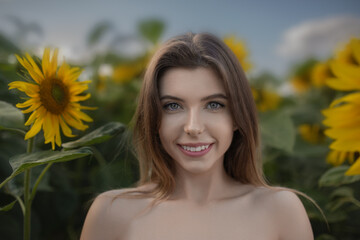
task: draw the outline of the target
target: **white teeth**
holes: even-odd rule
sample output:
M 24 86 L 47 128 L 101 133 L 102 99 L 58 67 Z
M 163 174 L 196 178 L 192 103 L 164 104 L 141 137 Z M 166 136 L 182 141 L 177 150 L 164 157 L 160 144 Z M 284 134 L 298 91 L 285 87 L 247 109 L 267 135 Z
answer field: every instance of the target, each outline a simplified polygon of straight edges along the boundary
M 206 145 L 195 147 L 191 147 L 182 145 L 182 148 L 187 151 L 196 152 L 202 151 L 208 148 L 210 145 Z

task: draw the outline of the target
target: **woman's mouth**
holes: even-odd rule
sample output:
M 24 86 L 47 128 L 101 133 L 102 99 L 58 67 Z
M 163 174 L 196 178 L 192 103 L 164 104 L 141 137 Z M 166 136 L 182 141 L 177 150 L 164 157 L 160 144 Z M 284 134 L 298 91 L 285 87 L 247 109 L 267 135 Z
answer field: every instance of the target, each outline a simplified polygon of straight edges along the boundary
M 212 149 L 213 143 L 209 144 L 188 144 L 190 145 L 182 144 L 178 144 L 178 146 L 183 153 L 188 156 L 195 157 L 199 157 L 204 155 Z

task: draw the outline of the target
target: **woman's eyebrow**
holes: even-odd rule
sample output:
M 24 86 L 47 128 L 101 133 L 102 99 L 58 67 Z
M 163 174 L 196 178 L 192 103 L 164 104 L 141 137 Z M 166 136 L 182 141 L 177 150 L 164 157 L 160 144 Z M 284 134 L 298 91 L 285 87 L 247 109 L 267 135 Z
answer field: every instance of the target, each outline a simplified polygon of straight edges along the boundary
M 227 96 L 221 93 L 216 93 L 218 94 L 213 94 L 205 97 L 201 99 L 201 101 L 205 101 L 216 98 L 221 98 L 227 100 L 228 98 Z M 163 95 L 165 96 L 161 96 L 160 99 L 161 100 L 167 99 L 179 101 L 183 101 L 183 99 L 181 99 L 181 98 L 169 95 Z
M 182 99 L 174 96 L 169 95 L 165 95 L 161 97 L 160 96 L 160 100 L 168 99 L 173 100 L 180 101 L 184 101 Z
M 201 101 L 205 101 L 216 98 L 221 98 L 227 100 L 228 98 L 227 96 L 221 93 L 216 93 L 218 94 L 213 94 L 205 97 L 201 99 Z

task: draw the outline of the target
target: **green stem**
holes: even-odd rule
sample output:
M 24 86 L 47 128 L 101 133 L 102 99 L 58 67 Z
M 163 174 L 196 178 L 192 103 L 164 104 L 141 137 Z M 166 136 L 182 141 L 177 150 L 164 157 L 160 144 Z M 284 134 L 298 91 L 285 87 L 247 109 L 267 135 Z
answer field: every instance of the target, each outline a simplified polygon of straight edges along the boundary
M 25 172 L 24 185 L 24 202 L 25 206 L 24 221 L 24 240 L 30 240 L 30 236 L 31 216 L 31 208 L 30 189 L 31 173 L 31 169 L 27 169 Z M 34 138 L 31 138 L 28 140 L 27 153 L 31 153 L 33 149 L 33 146 Z
M 31 153 L 33 149 L 34 141 L 34 136 L 32 139 L 31 137 L 28 141 L 27 149 L 27 153 Z
M 24 190 L 24 199 L 25 205 L 24 224 L 24 240 L 30 240 L 30 233 L 31 215 L 31 203 L 29 195 L 30 191 L 31 169 L 29 169 L 25 171 Z
M 355 205 L 360 208 L 360 201 L 356 200 L 357 199 L 352 199 L 351 202 Z
M 25 206 L 22 200 L 19 196 L 14 196 L 17 200 L 20 206 L 23 213 L 24 215 L 25 213 Z
M 37 189 L 38 186 L 48 169 L 52 166 L 53 163 L 48 163 L 46 167 L 43 170 L 37 179 L 32 190 L 32 192 L 30 197 L 30 201 L 32 202 L 35 196 Z
M 10 176 L 6 179 L 0 184 L 0 189 L 9 181 L 13 178 L 12 175 Z

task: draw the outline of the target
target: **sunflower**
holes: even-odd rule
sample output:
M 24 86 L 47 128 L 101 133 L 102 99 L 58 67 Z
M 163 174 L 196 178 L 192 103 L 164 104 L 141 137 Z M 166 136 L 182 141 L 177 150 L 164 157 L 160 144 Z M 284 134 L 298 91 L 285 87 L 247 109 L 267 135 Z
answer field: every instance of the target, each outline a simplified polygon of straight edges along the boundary
M 76 81 L 81 73 L 80 69 L 76 67 L 71 67 L 64 61 L 58 69 L 57 63 L 58 49 L 55 50 L 50 61 L 50 48 L 45 48 L 40 68 L 32 57 L 27 52 L 24 59 L 16 55 L 19 62 L 27 71 L 31 78 L 27 82 L 23 81 L 14 81 L 9 84 L 9 89 L 17 89 L 23 92 L 28 96 L 28 100 L 22 103 L 15 104 L 19 108 L 28 108 L 22 113 L 31 113 L 25 125 L 32 125 L 30 129 L 25 136 L 25 140 L 34 137 L 42 128 L 44 133 L 45 143 L 51 143 L 53 151 L 56 145 L 61 146 L 61 142 L 60 127 L 65 136 L 70 137 L 74 137 L 69 126 L 83 131 L 89 127 L 82 122 L 92 122 L 92 118 L 80 110 L 85 109 L 96 109 L 91 107 L 81 106 L 78 102 L 83 101 L 89 98 L 91 94 L 81 95 L 84 91 L 88 89 L 88 84 L 92 81 Z
M 239 39 L 238 39 L 233 35 L 232 35 L 224 38 L 224 41 L 227 46 L 231 49 L 239 61 L 241 65 L 245 72 L 249 71 L 252 67 L 252 64 L 249 62 L 248 57 L 248 51 L 246 48 L 245 42 Z
M 305 92 L 310 89 L 311 85 L 311 82 L 309 77 L 305 76 L 294 76 L 290 81 L 294 89 L 297 93 L 301 93 Z
M 327 80 L 328 86 L 337 90 L 344 91 L 352 91 L 352 92 L 332 102 L 329 108 L 322 111 L 323 115 L 327 118 L 322 123 L 330 128 L 325 131 L 326 135 L 335 140 L 330 146 L 331 149 L 339 151 L 359 153 L 360 149 L 360 69 L 360 39 L 352 39 L 342 52 L 338 53 L 337 56 L 340 56 L 347 61 L 335 60 L 331 62 L 331 69 L 335 77 Z M 346 173 L 348 175 L 360 174 L 360 159 L 359 157 Z
M 342 151 L 331 150 L 328 154 L 326 158 L 326 162 L 334 166 L 338 166 L 342 164 L 347 160 L 351 164 L 354 162 L 355 158 L 355 154 L 354 152 L 350 152 Z
M 137 76 L 143 71 L 144 67 L 142 63 L 141 62 L 139 63 L 126 63 L 120 64 L 116 66 L 113 72 L 113 78 L 115 82 L 120 83 L 125 83 L 131 80 Z
M 317 87 L 321 87 L 325 85 L 327 79 L 333 77 L 329 63 L 325 62 L 325 63 L 320 62 L 316 64 L 315 65 L 311 71 L 311 82 L 313 86 Z
M 318 144 L 324 142 L 325 138 L 325 136 L 319 124 L 301 124 L 298 128 L 299 133 L 302 138 L 303 139 L 308 142 L 314 144 Z
M 257 89 L 252 87 L 251 89 L 256 105 L 257 109 L 261 112 L 264 112 L 278 108 L 279 104 L 280 104 L 282 99 L 281 98 L 278 94 L 272 91 L 267 90 L 263 89 Z

